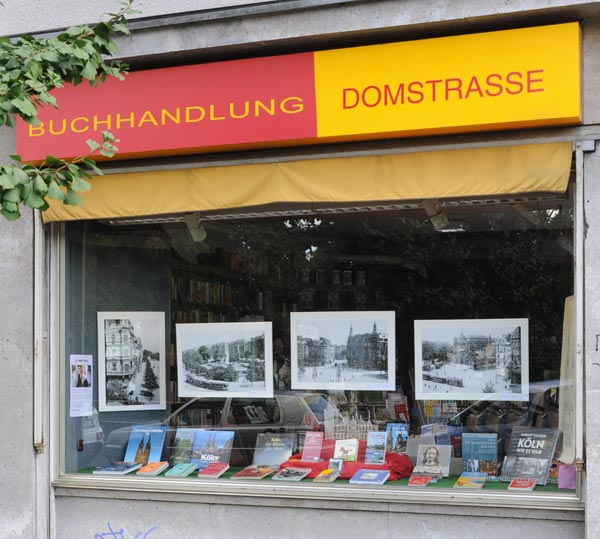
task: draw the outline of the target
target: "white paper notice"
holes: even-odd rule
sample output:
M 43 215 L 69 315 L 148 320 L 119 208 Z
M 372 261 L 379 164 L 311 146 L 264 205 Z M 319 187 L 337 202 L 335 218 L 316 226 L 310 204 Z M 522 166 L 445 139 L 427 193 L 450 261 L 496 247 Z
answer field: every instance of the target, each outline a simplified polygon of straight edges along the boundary
M 93 412 L 93 386 L 92 371 L 93 359 L 92 355 L 70 355 L 70 387 L 71 391 L 70 406 L 70 417 L 76 417 L 91 416 Z

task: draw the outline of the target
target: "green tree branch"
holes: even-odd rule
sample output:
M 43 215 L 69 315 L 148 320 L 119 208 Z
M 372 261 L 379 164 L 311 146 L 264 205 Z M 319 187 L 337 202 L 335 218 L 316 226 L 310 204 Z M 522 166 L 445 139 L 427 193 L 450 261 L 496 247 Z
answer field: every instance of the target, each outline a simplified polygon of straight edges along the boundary
M 125 0 L 117 13 L 108 14 L 109 19 L 92 26 L 84 25 L 71 27 L 54 37 L 46 39 L 26 35 L 11 39 L 6 37 L 0 38 L 0 126 L 13 127 L 15 115 L 32 125 L 39 125 L 38 110 L 48 105 L 58 108 L 58 104 L 51 91 L 68 83 L 77 85 L 87 80 L 92 86 L 105 81 L 107 76 L 123 79 L 129 67 L 122 62 L 106 60 L 119 53 L 113 38 L 116 34 L 129 34 L 127 16 L 138 12 L 132 8 L 135 0 Z M 110 132 L 104 132 L 102 142 L 88 141 L 89 152 L 68 162 L 49 155 L 40 166 L 24 165 L 18 155 L 10 156 L 15 163 L 0 166 L 0 212 L 8 221 L 20 218 L 19 205 L 23 205 L 45 211 L 48 207 L 46 197 L 61 200 L 66 204 L 76 205 L 82 202 L 77 192 L 90 190 L 89 180 L 94 176 L 102 173 L 91 156 L 99 154 L 111 158 L 118 149 L 114 143 L 118 142 Z

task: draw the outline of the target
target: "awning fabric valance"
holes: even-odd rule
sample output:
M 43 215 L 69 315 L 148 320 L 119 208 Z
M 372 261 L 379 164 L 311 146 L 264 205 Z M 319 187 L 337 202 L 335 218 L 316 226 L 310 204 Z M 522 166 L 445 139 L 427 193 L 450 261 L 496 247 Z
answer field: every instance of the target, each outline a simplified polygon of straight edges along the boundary
M 571 163 L 572 146 L 571 142 L 562 142 L 384 155 L 316 159 L 262 164 L 251 164 L 105 175 L 93 179 L 91 192 L 83 193 L 84 205 L 70 206 L 54 201 L 44 215 L 45 222 L 91 219 L 136 217 L 245 208 L 274 203 L 324 203 L 373 202 L 496 196 L 529 193 L 564 193 L 567 188 Z

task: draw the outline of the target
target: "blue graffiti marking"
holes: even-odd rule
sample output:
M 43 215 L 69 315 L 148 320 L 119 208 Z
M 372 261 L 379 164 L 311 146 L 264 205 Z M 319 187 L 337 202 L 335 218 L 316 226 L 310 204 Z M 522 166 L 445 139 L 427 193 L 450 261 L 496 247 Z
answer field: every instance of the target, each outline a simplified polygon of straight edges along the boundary
M 147 539 L 151 533 L 158 529 L 158 526 L 151 527 L 146 531 L 138 531 L 135 535 L 127 536 L 126 537 L 124 527 L 118 530 L 114 530 L 109 522 L 107 522 L 107 527 L 108 531 L 99 533 L 95 533 L 94 539 L 127 539 L 127 537 L 133 537 L 133 539 Z

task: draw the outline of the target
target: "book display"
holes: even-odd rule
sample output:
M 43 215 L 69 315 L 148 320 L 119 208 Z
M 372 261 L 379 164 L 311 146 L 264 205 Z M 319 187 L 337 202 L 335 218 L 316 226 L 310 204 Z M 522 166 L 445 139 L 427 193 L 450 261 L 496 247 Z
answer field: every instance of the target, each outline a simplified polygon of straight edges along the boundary
M 232 475 L 231 479 L 247 480 L 252 479 L 262 479 L 274 473 L 275 471 L 274 469 L 268 466 L 262 465 L 251 465 L 246 467 L 240 471 Z
M 188 476 L 198 469 L 197 465 L 193 463 L 179 463 L 172 467 L 165 473 L 165 477 L 186 477 Z
M 131 429 L 129 440 L 123 461 L 130 462 L 139 462 L 142 466 L 148 463 L 161 461 L 161 457 L 165 440 L 167 430 L 167 426 L 155 426 L 133 425 Z
M 312 472 L 311 468 L 304 468 L 286 467 L 275 474 L 272 478 L 273 480 L 290 481 L 300 481 Z
M 177 428 L 170 459 L 170 464 L 174 466 L 180 463 L 189 463 L 191 458 L 194 441 L 197 432 L 198 432 L 204 429 L 186 428 Z
M 320 456 L 324 435 L 323 431 L 306 431 L 304 438 L 304 442 L 302 454 L 302 461 L 313 462 L 317 462 L 321 460 Z
M 349 482 L 353 484 L 361 484 L 380 485 L 386 482 L 390 476 L 390 472 L 386 470 L 379 471 L 377 470 L 363 469 L 359 469 L 351 478 Z
M 385 461 L 387 433 L 382 431 L 372 431 L 368 433 L 365 458 L 365 462 L 371 464 L 383 464 Z
M 297 435 L 291 433 L 279 434 L 265 433 L 257 436 L 253 460 L 253 464 L 257 465 L 277 467 L 283 462 L 291 457 Z
M 487 473 L 481 472 L 472 472 L 466 471 L 457 479 L 452 488 L 475 490 L 482 489 L 486 482 L 488 477 Z
M 340 440 L 336 440 L 335 445 L 334 457 L 339 458 L 347 462 L 352 462 L 357 460 L 358 452 L 358 439 L 342 439 Z
M 137 470 L 143 466 L 139 463 L 135 462 L 116 461 L 111 464 L 106 466 L 99 466 L 94 469 L 92 473 L 98 475 L 124 475 Z
M 503 478 L 534 478 L 538 485 L 546 485 L 558 441 L 559 431 L 555 429 L 519 427 L 514 427 L 502 466 L 501 474 Z
M 510 481 L 508 486 L 508 490 L 519 492 L 518 491 L 526 492 L 533 491 L 536 486 L 536 479 L 528 478 L 515 478 Z
M 225 462 L 212 462 L 198 472 L 198 477 L 203 478 L 218 478 L 222 476 L 231 466 Z
M 151 462 L 147 464 L 138 470 L 136 471 L 136 475 L 149 476 L 157 476 L 169 467 L 169 461 L 161 461 L 159 462 Z
M 229 463 L 229 459 L 231 454 L 234 434 L 232 431 L 220 431 L 198 430 L 195 434 L 190 458 L 190 462 L 196 464 L 200 470 L 212 463 L 216 462 L 225 463 Z
M 498 436 L 494 433 L 463 433 L 462 438 L 462 450 L 463 470 L 466 472 L 484 472 L 488 475 L 495 476 L 497 473 L 498 463 L 497 452 Z

